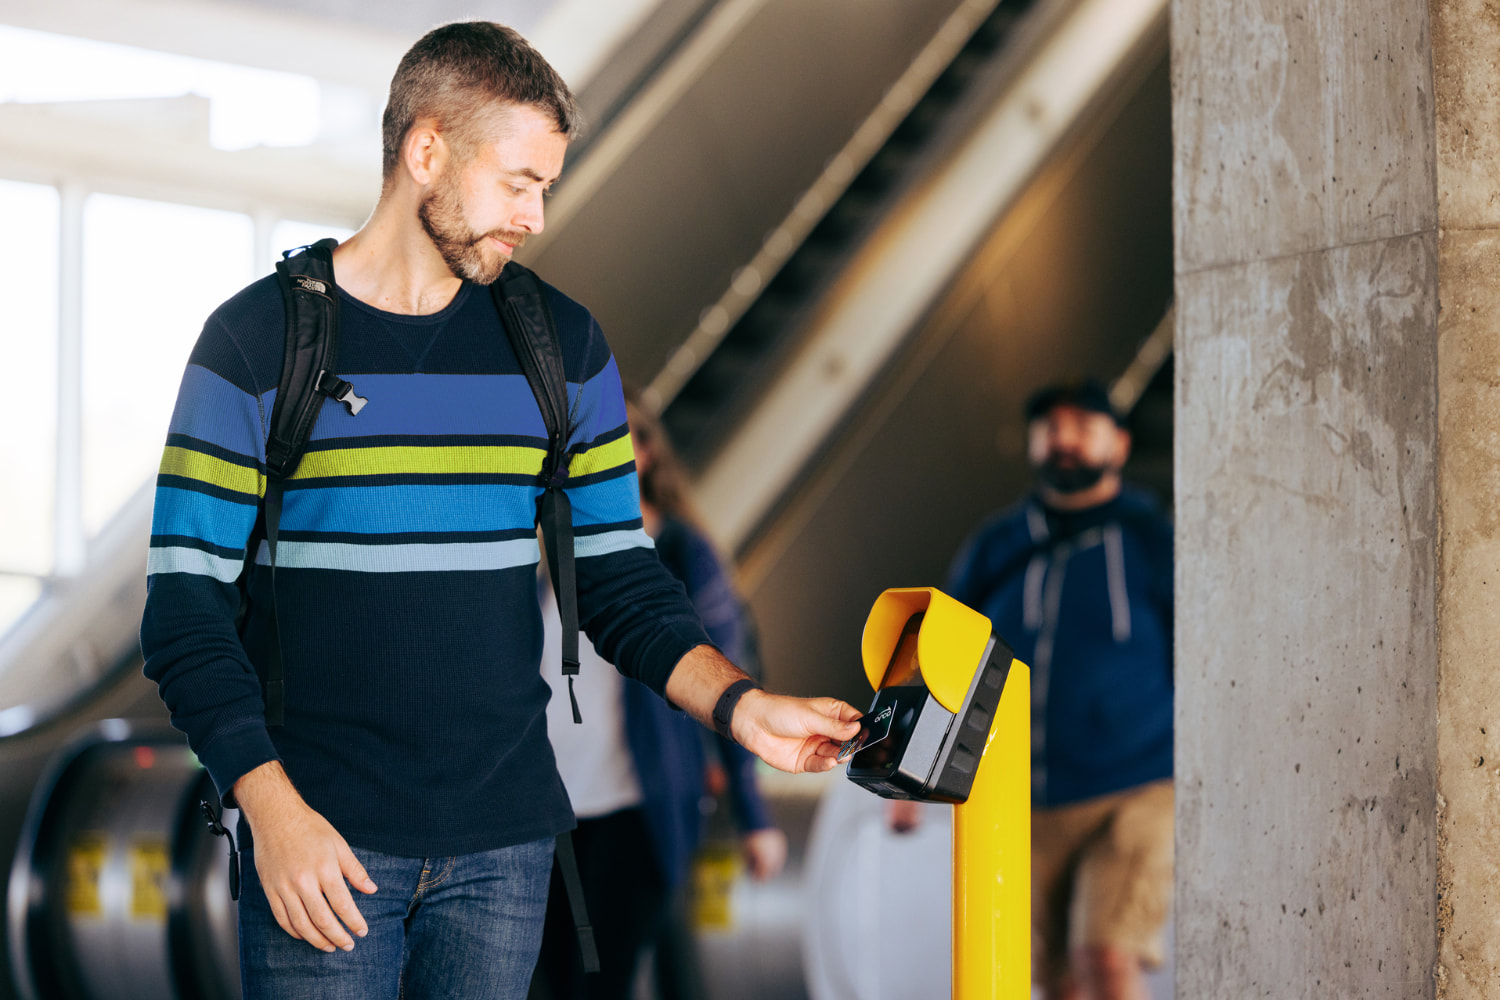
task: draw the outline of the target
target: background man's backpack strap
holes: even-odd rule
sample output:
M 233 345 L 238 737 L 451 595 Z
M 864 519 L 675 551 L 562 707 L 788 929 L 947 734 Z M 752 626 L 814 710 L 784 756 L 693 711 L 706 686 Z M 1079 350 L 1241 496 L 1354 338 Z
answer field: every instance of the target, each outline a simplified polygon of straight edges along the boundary
M 490 287 L 509 340 L 530 385 L 544 419 L 549 445 L 539 482 L 544 488 L 539 512 L 548 563 L 562 626 L 562 672 L 567 678 L 574 723 L 582 722 L 573 682 L 579 671 L 579 632 L 571 504 L 564 489 L 568 473 L 568 441 L 571 428 L 570 409 L 561 347 L 551 311 L 535 274 L 512 261 Z
M 271 574 L 269 617 L 273 634 L 269 646 L 266 699 L 266 724 L 279 727 L 284 721 L 284 661 L 275 604 L 275 580 L 283 485 L 299 464 L 325 396 L 339 400 L 356 415 L 367 400 L 354 394 L 354 387 L 334 374 L 338 350 L 338 302 L 331 254 L 339 241 L 325 238 L 295 254 L 288 250 L 276 264 L 276 275 L 283 295 L 287 321 L 283 362 L 272 412 L 266 451 L 267 478 L 263 520 Z

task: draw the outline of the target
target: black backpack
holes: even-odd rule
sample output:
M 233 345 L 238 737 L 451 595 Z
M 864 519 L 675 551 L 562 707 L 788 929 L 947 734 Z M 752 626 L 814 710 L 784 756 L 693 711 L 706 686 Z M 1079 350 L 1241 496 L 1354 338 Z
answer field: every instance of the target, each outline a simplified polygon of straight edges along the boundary
M 331 257 L 337 240 L 328 239 L 285 253 L 275 266 L 287 316 L 285 347 L 266 449 L 266 491 L 262 511 L 241 578 L 242 611 L 260 537 L 266 539 L 271 573 L 266 701 L 266 724 L 277 727 L 284 722 L 284 666 L 275 606 L 277 550 L 284 484 L 297 468 L 325 399 L 335 399 L 355 415 L 370 401 L 335 373 L 338 352 L 339 308 Z M 568 439 L 572 424 L 561 348 L 552 314 L 535 274 L 512 261 L 489 288 L 510 342 L 540 408 L 550 443 L 538 481 L 544 488 L 538 512 L 562 626 L 562 673 L 567 677 L 574 723 L 582 721 L 572 683 L 579 672 L 578 618 L 571 504 L 564 490 L 569 465 Z

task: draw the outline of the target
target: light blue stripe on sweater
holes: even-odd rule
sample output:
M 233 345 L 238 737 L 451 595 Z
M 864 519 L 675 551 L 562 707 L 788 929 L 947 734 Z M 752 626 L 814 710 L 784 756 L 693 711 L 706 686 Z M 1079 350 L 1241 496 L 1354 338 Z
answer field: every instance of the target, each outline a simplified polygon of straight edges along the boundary
M 148 552 L 147 576 L 169 573 L 185 573 L 211 577 L 225 583 L 232 583 L 239 577 L 243 563 L 239 560 L 226 559 L 201 550 L 179 546 L 153 547 Z
M 494 542 L 370 545 L 326 542 L 281 541 L 277 550 L 277 566 L 283 568 L 324 569 L 371 573 L 472 571 L 492 571 L 538 564 L 540 557 L 539 545 L 534 537 Z M 269 565 L 268 547 L 262 541 L 257 557 L 257 564 Z
M 634 548 L 654 548 L 654 541 L 641 529 L 613 531 L 575 538 L 575 553 L 577 557 L 582 558 L 605 555 Z

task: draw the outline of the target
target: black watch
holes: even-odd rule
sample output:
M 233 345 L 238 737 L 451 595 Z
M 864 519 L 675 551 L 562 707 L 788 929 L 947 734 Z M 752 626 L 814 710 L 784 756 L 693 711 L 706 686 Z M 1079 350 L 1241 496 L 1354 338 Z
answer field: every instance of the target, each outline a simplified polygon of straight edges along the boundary
M 719 698 L 713 710 L 712 719 L 715 730 L 723 737 L 734 742 L 730 726 L 734 712 L 740 700 L 747 691 L 760 689 L 760 685 L 750 678 L 742 678 L 728 686 Z

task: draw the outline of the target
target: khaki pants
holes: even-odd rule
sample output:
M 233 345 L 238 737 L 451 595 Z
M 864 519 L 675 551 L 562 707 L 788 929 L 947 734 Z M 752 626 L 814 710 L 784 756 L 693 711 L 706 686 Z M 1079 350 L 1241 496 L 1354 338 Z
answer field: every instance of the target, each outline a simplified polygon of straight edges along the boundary
M 1164 960 L 1163 928 L 1169 912 L 1173 889 L 1173 790 L 1170 779 L 1065 806 L 1032 810 L 1032 906 L 1034 978 L 1040 983 L 1055 985 L 1067 976 L 1069 952 L 1081 947 L 1107 946 L 1137 954 L 1148 967 L 1158 967 Z

